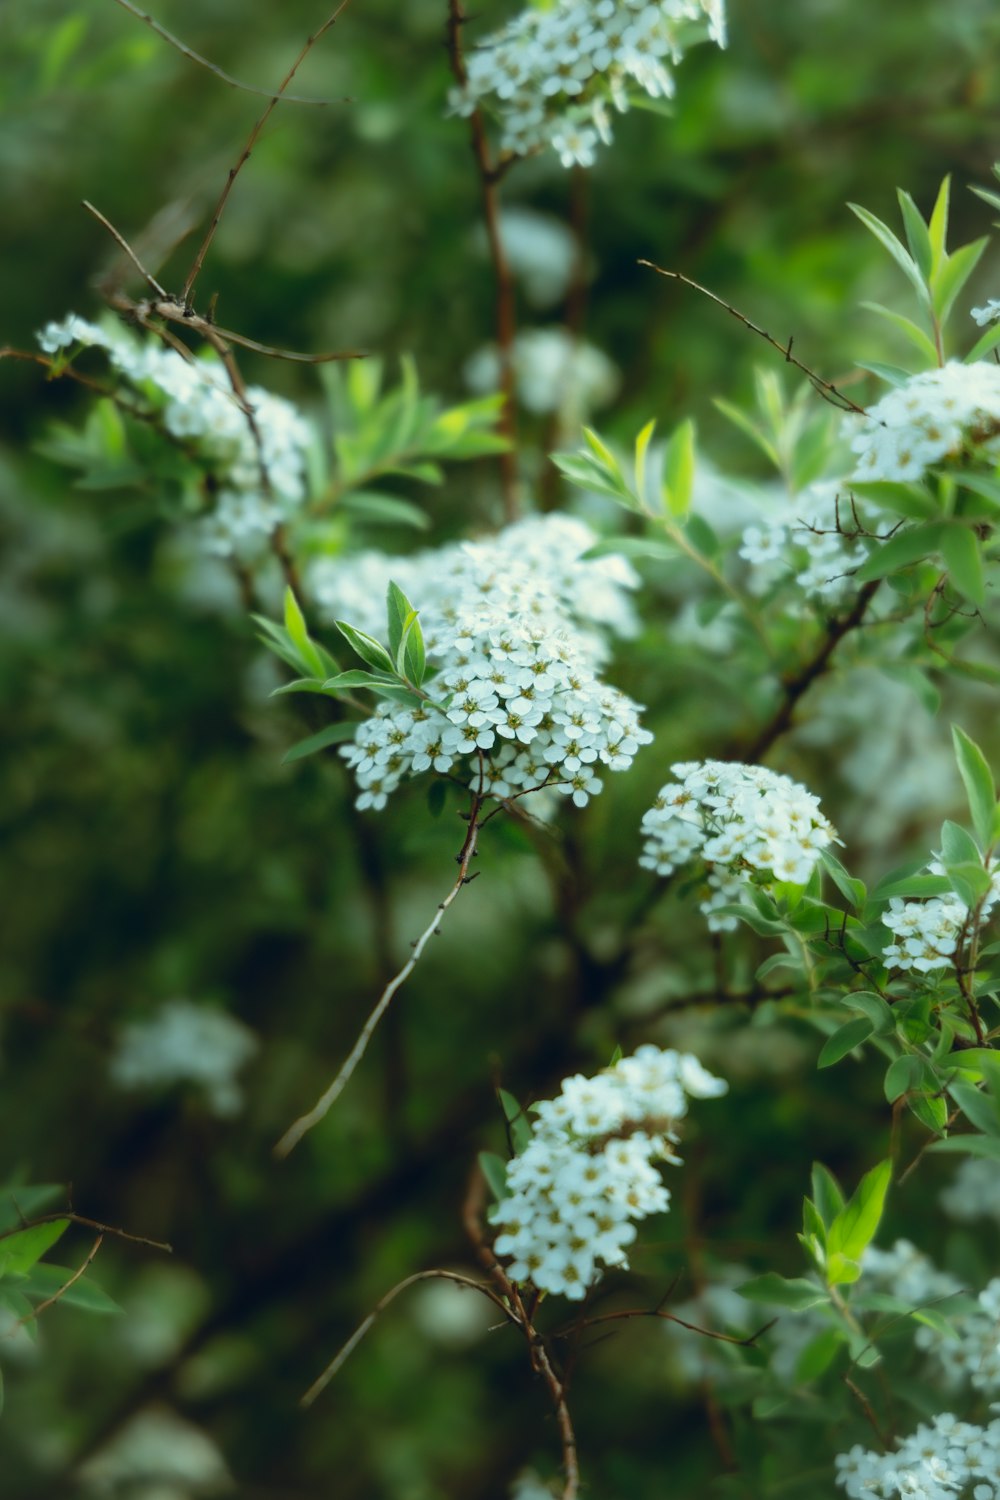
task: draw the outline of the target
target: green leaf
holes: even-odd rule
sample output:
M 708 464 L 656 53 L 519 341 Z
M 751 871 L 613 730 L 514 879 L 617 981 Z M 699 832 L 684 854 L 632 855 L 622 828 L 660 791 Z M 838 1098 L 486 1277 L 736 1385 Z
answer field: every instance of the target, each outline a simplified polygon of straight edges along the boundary
M 914 898 L 923 898 L 949 894 L 950 884 L 946 876 L 929 874 L 914 874 L 897 878 L 887 877 L 871 892 L 871 901 L 877 903 L 888 901 L 891 897 Z
M 811 1188 L 813 1199 L 823 1225 L 827 1226 L 832 1223 L 845 1204 L 844 1195 L 835 1177 L 822 1163 L 814 1162 L 811 1171 Z
M 895 1029 L 895 1018 L 892 1010 L 884 998 L 872 992 L 850 992 L 843 996 L 843 1002 L 848 1008 L 860 1011 L 870 1020 L 874 1034 L 883 1036 L 892 1034 Z
M 781 469 L 781 458 L 776 446 L 745 412 L 731 403 L 720 398 L 713 398 L 713 404 L 725 416 L 766 455 L 776 469 Z
M 68 1284 L 77 1273 L 71 1268 L 56 1266 L 46 1262 L 36 1265 L 25 1282 L 19 1288 L 32 1298 L 44 1300 L 58 1293 L 61 1305 L 100 1314 L 121 1313 L 122 1309 L 109 1295 L 86 1277 L 82 1277 Z
M 933 264 L 932 269 L 936 269 L 945 256 L 950 202 L 950 174 L 943 177 L 928 226 L 928 230 L 932 253 Z
M 928 227 L 909 193 L 897 188 L 897 195 L 902 214 L 909 251 L 925 281 L 929 280 L 933 268 L 934 258 L 932 242 Z
M 282 757 L 282 764 L 288 764 L 316 753 L 332 745 L 346 742 L 353 738 L 358 726 L 356 722 L 342 722 L 333 724 L 293 745 Z
M 980 361 L 1000 343 L 1000 321 L 986 327 L 964 358 L 964 363 L 974 363 Z
M 916 346 L 932 367 L 937 364 L 937 352 L 933 341 L 928 334 L 910 319 L 878 303 L 863 300 L 859 305 L 866 310 L 872 311 L 886 320 Z
M 768 1272 L 738 1285 L 735 1290 L 747 1300 L 798 1310 L 804 1310 L 830 1301 L 825 1288 L 804 1278 L 785 1278 L 773 1272 Z
M 981 847 L 985 851 L 991 844 L 995 811 L 997 804 L 996 791 L 992 773 L 981 750 L 959 727 L 952 725 L 952 734 L 957 763 L 966 791 L 973 827 Z
M 939 505 L 923 486 L 893 481 L 872 481 L 860 482 L 852 481 L 850 488 L 854 495 L 872 500 L 879 506 L 911 519 L 920 520 L 928 519 L 939 514 Z
M 304 617 L 294 593 L 290 587 L 285 589 L 284 604 L 284 617 L 285 629 L 289 638 L 299 653 L 310 674 L 319 677 L 324 675 L 323 664 L 309 636 Z
M 869 1017 L 860 1017 L 845 1024 L 830 1036 L 821 1050 L 817 1063 L 817 1068 L 822 1069 L 837 1063 L 846 1055 L 868 1038 L 874 1032 L 874 1027 Z
M 402 641 L 406 620 L 415 612 L 407 597 L 395 582 L 390 580 L 387 591 L 387 634 L 389 653 L 394 659 L 397 655 Z
M 897 1058 L 890 1064 L 884 1079 L 884 1091 L 887 1101 L 891 1103 L 913 1089 L 920 1087 L 924 1079 L 926 1064 L 925 1059 L 911 1054 L 906 1054 Z
M 865 1175 L 854 1195 L 838 1213 L 828 1230 L 828 1246 L 830 1257 L 840 1254 L 845 1260 L 859 1265 L 864 1251 L 873 1238 L 880 1222 L 891 1177 L 891 1161 L 887 1160 L 880 1163 Z
M 507 1182 L 507 1165 L 495 1152 L 479 1152 L 478 1162 L 495 1201 L 500 1202 L 508 1195 Z
M 370 666 L 376 670 L 394 676 L 395 672 L 393 660 L 383 646 L 371 636 L 343 621 L 339 620 L 335 622 L 338 629 L 359 656 Z
M 431 519 L 423 509 L 411 501 L 402 498 L 373 491 L 354 491 L 343 496 L 339 503 L 341 508 L 374 525 L 399 525 L 418 530 L 430 529 Z
M 497 1096 L 511 1132 L 511 1140 L 516 1154 L 520 1155 L 529 1143 L 532 1134 L 531 1125 L 520 1102 L 506 1090 L 498 1087 Z
M 822 850 L 820 856 L 820 862 L 830 876 L 837 888 L 854 909 L 861 908 L 866 897 L 866 888 L 861 880 L 851 877 L 841 862 L 828 850 Z
M 980 606 L 985 602 L 985 590 L 982 559 L 979 543 L 972 530 L 959 524 L 951 524 L 942 528 L 940 546 L 952 584 L 969 600 Z
M 929 306 L 930 298 L 928 288 L 917 264 L 893 232 L 880 220 L 866 209 L 853 203 L 848 203 L 849 207 L 889 253 L 910 281 L 922 302 Z
M 934 1141 L 928 1149 L 934 1151 L 953 1153 L 961 1153 L 988 1158 L 1000 1161 L 1000 1139 L 977 1134 L 953 1135 Z
M 635 461 L 634 472 L 636 493 L 641 500 L 645 500 L 647 491 L 646 486 L 646 473 L 648 448 L 655 426 L 655 419 L 649 421 L 642 429 L 636 440 L 635 447 Z
M 932 300 L 935 313 L 941 324 L 946 321 L 958 296 L 975 269 L 989 241 L 987 236 L 961 247 L 939 264 L 931 281 Z
M 70 1224 L 69 1218 L 62 1218 L 30 1226 L 7 1235 L 0 1242 L 0 1275 L 25 1276 L 46 1251 L 59 1240 Z
M 45 1209 L 54 1201 L 64 1196 L 66 1188 L 60 1184 L 24 1184 L 16 1182 L 9 1182 L 0 1187 L 0 1233 L 24 1224 Z
M 948 1091 L 965 1116 L 982 1134 L 1000 1139 L 1000 1114 L 997 1107 L 997 1101 L 989 1094 L 970 1084 L 956 1081 L 948 1085 Z
M 822 1375 L 829 1367 L 845 1343 L 845 1333 L 840 1327 L 832 1327 L 824 1330 L 809 1342 L 800 1356 L 795 1369 L 795 1380 L 797 1384 L 806 1384 Z
M 876 548 L 854 576 L 856 581 L 860 583 L 883 577 L 902 568 L 923 560 L 938 549 L 945 527 L 941 524 L 918 525 L 899 532 Z
M 663 487 L 665 500 L 670 514 L 678 518 L 686 516 L 690 508 L 695 468 L 695 428 L 692 419 L 687 419 L 676 428 L 667 445 L 664 460 Z
M 966 862 L 981 865 L 981 852 L 975 841 L 966 829 L 950 820 L 945 820 L 941 830 L 941 854 L 947 865 L 956 865 Z
M 348 671 L 338 673 L 322 682 L 322 690 L 327 693 L 337 694 L 357 688 L 364 688 L 373 690 L 387 679 L 380 675 L 366 672 L 359 669 L 353 669 Z

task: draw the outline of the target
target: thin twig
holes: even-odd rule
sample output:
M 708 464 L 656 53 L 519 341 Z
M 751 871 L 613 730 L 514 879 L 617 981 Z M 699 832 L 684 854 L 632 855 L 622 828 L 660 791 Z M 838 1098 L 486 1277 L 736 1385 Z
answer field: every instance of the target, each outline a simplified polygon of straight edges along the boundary
M 483 797 L 478 791 L 473 793 L 468 820 L 468 831 L 457 859 L 459 866 L 457 878 L 445 898 L 439 905 L 431 922 L 414 944 L 410 958 L 384 988 L 347 1059 L 330 1085 L 312 1109 L 295 1121 L 274 1147 L 275 1156 L 286 1158 L 304 1135 L 324 1118 L 344 1088 L 363 1057 L 380 1020 L 397 992 L 413 972 L 431 937 L 439 932 L 442 917 L 471 879 L 468 872 L 471 861 L 475 855 L 480 827 L 479 816 Z
M 626 1309 L 598 1315 L 586 1319 L 576 1327 L 590 1328 L 602 1323 L 642 1317 L 651 1317 L 674 1323 L 707 1338 L 731 1344 L 740 1347 L 752 1347 L 779 1319 L 774 1317 L 749 1336 L 739 1337 L 712 1330 L 685 1321 L 661 1306 L 650 1308 Z
M 7 1337 L 11 1337 L 17 1329 L 40 1317 L 42 1313 L 59 1301 L 65 1294 L 84 1274 L 95 1258 L 103 1242 L 104 1234 L 99 1234 L 85 1259 L 79 1267 L 55 1293 L 35 1306 L 31 1311 L 20 1318 L 13 1324 L 8 1332 Z
M 704 295 L 721 307 L 750 331 L 763 339 L 806 377 L 819 394 L 840 410 L 866 416 L 866 410 L 854 402 L 835 385 L 821 377 L 792 353 L 792 338 L 782 343 L 721 297 L 691 278 L 680 272 L 664 269 L 649 260 L 639 259 L 638 264 L 652 269 L 664 277 L 677 280 Z
M 198 53 L 170 32 L 150 15 L 132 4 L 130 0 L 114 0 L 118 5 L 146 25 L 189 60 L 206 69 L 230 87 L 265 98 L 275 98 L 273 91 L 255 87 L 238 80 Z M 331 102 L 350 102 L 344 99 L 335 101 L 312 97 L 293 95 L 285 93 L 282 97 L 284 102 L 326 108 Z
M 504 399 L 498 427 L 510 445 L 499 456 L 507 521 L 517 521 L 521 510 L 517 464 L 516 383 L 513 357 L 516 323 L 514 286 L 500 230 L 498 187 L 499 179 L 516 158 L 505 158 L 497 165 L 491 157 L 483 115 L 477 105 L 469 117 L 470 142 L 480 181 L 485 225 L 496 285 L 495 327 L 500 373 L 500 384 Z M 451 70 L 460 88 L 466 85 L 468 78 L 460 32 L 467 19 L 462 0 L 448 0 L 449 9 L 446 30 L 446 45 Z
M 259 136 L 274 109 L 283 96 L 301 64 L 315 45 L 336 22 L 350 0 L 341 0 L 339 4 L 322 25 L 308 37 L 299 54 L 253 127 L 237 163 L 229 171 L 226 183 L 217 203 L 207 232 L 198 250 L 182 291 L 181 300 L 185 304 L 189 302 L 193 288 L 214 238 L 233 187 L 242 168 L 249 159 Z
M 300 1399 L 300 1406 L 309 1407 L 323 1391 L 343 1366 L 381 1314 L 399 1294 L 416 1284 L 429 1279 L 442 1279 L 479 1292 L 490 1300 L 501 1312 L 507 1320 L 516 1323 L 517 1319 L 498 1294 L 485 1284 L 451 1271 L 435 1268 L 412 1274 L 398 1283 L 380 1299 L 326 1368 Z
M 172 1246 L 168 1243 L 148 1238 L 67 1210 L 61 1212 L 57 1211 L 36 1217 L 17 1226 L 0 1233 L 0 1241 L 10 1236 L 21 1232 L 26 1227 L 63 1220 L 94 1230 L 101 1236 L 109 1235 L 167 1253 L 172 1253 Z

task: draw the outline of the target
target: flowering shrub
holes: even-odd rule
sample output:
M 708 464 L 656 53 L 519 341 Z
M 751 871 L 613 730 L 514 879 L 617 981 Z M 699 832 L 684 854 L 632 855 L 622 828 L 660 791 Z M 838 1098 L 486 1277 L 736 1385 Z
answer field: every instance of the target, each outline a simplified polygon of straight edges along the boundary
M 283 1327 L 282 1370 L 304 1366 L 321 1299 L 336 1295 L 336 1323 L 364 1319 L 304 1397 L 309 1405 L 399 1294 L 431 1280 L 484 1316 L 428 1301 L 387 1360 L 411 1396 L 432 1378 L 426 1344 L 532 1378 L 498 1444 L 468 1438 L 475 1465 L 407 1438 L 382 1445 L 348 1495 L 613 1493 L 659 1500 L 663 1454 L 647 1468 L 617 1447 L 616 1428 L 639 1432 L 647 1399 L 670 1411 L 680 1494 L 997 1495 L 1000 1289 L 996 1170 L 1000 1155 L 1000 978 L 995 624 L 1000 500 L 1000 318 L 971 284 L 987 241 L 948 248 L 949 181 L 926 216 L 900 192 L 901 236 L 863 207 L 854 211 L 906 280 L 907 309 L 866 304 L 906 347 L 831 378 L 687 274 L 665 270 L 675 296 L 707 294 L 784 366 L 757 372 L 750 402 L 699 388 L 699 352 L 666 340 L 676 379 L 664 394 L 613 330 L 623 275 L 596 275 L 587 216 L 612 243 L 616 172 L 600 173 L 612 112 L 663 104 L 689 46 L 725 42 L 725 10 L 713 0 L 559 0 L 531 5 L 490 34 L 452 0 L 445 18 L 454 119 L 434 126 L 449 143 L 469 132 L 496 295 L 492 336 L 462 294 L 445 311 L 429 365 L 462 402 L 429 395 L 407 357 L 393 380 L 361 353 L 278 350 L 219 326 L 196 286 L 235 182 L 299 65 L 271 92 L 180 292 L 166 293 L 110 221 L 93 211 L 147 283 L 140 299 L 107 282 L 117 323 L 66 316 L 15 355 L 82 389 L 85 415 L 63 409 L 40 452 L 108 501 L 71 559 L 82 626 L 129 654 L 119 703 L 99 673 L 59 701 L 76 763 L 103 764 L 112 702 L 129 731 L 107 826 L 125 828 L 125 857 L 102 875 L 151 999 L 139 1020 L 107 981 L 103 944 L 87 949 L 93 1010 L 65 1044 L 116 1085 L 115 1151 L 153 1173 L 138 1203 L 169 1222 L 192 1181 L 236 1241 L 221 1313 L 190 1312 L 217 1289 L 177 1284 L 172 1363 L 137 1386 L 211 1404 L 258 1374 L 242 1318 Z M 0 1306 L 14 1344 L 53 1302 L 112 1310 L 87 1271 L 106 1234 L 166 1246 L 75 1213 L 42 1214 L 53 1193 L 13 1183 L 0 1207 Z M 213 1441 L 127 1392 L 60 1472 L 61 1485 L 225 1487 L 230 1465 Z M 156 608 L 138 632 L 111 587 L 81 585 L 99 551 L 116 536 Z M 329 1247 L 371 1220 L 355 1260 L 398 1279 L 378 1302 L 332 1274 Z M 31 641 L 18 691 L 45 696 L 47 607 L 18 613 Z M 255 383 L 240 368 L 249 355 L 323 366 L 322 378 Z M 590 1351 L 599 1324 L 645 1319 L 629 1336 L 613 1380 Z M 247 1136 L 279 1134 L 280 1159 L 310 1138 L 286 1176 L 266 1177 Z M 60 1269 L 43 1258 L 72 1224 L 96 1236 L 86 1261 Z M 175 1122 L 196 1141 L 189 1172 L 160 1171 L 157 1154 Z M 466 1242 L 465 1259 L 424 1197 L 433 1164 Z M 377 298 L 376 346 L 422 303 L 406 286 L 406 306 Z M 275 1291 L 302 1275 L 309 1316 L 273 1317 Z M 157 894 L 174 880 L 191 942 L 178 948 Z M 360 114 L 357 139 L 398 140 L 399 116 Z M 925 1205 L 953 1156 L 968 1158 L 938 1200 L 954 1221 L 943 1229 Z M 166 736 L 178 779 L 158 797 L 150 750 Z M 556 157 L 569 169 L 570 230 L 544 175 Z M 238 1012 L 155 999 L 208 986 Z M 553 213 L 500 203 L 510 172 Z M 11 1032 L 52 1020 L 24 987 Z M 553 324 L 518 330 L 518 284 Z M 69 899 L 56 907 L 75 947 L 92 937 Z M 587 297 L 610 306 L 600 345 L 587 337 Z M 410 1200 L 408 1233 L 385 1242 L 375 1229 Z M 138 684 L 169 696 L 159 720 L 128 695 Z M 47 824 L 24 866 L 55 871 Z M 488 1469 L 514 1429 L 526 1436 L 501 1474 Z M 656 266 L 645 261 L 646 321 L 655 325 Z M 479 1432 L 495 1403 L 470 1401 L 462 1421 Z M 663 191 L 688 174 L 684 131 Z M 35 772 L 19 767 L 11 785 L 30 804 Z M 170 736 L 181 722 L 198 727 L 197 749 Z M 669 1210 L 665 1237 L 638 1226 Z M 603 406 L 608 432 L 580 425 Z

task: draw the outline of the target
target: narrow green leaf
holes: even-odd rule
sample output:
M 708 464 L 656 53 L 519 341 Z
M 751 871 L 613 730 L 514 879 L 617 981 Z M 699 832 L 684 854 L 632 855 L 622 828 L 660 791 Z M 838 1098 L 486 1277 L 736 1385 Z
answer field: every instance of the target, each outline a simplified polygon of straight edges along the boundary
M 932 269 L 936 269 L 945 256 L 950 204 L 950 174 L 943 177 L 929 222 L 928 229 L 932 252 L 933 262 Z
M 897 194 L 902 214 L 909 251 L 925 281 L 929 281 L 933 267 L 934 256 L 931 238 L 928 227 L 909 193 L 897 188 Z
M 428 530 L 431 525 L 431 520 L 427 513 L 412 501 L 374 491 L 353 491 L 343 496 L 339 503 L 341 508 L 365 521 L 375 525 L 398 525 L 418 530 Z
M 987 326 L 963 359 L 965 363 L 974 363 L 980 361 L 1000 343 L 1000 322 L 995 322 L 991 326 Z
M 635 492 L 641 500 L 645 500 L 647 492 L 646 481 L 647 457 L 649 444 L 655 427 L 655 418 L 644 426 L 636 439 L 634 471 L 635 483 Z
M 957 298 L 975 269 L 989 241 L 987 236 L 958 249 L 939 264 L 931 283 L 933 306 L 939 322 L 945 323 Z
M 922 302 L 928 305 L 930 300 L 928 288 L 918 266 L 894 233 L 880 220 L 866 209 L 853 203 L 848 203 L 850 208 L 888 252 L 910 281 Z
M 843 998 L 844 1003 L 848 1008 L 859 1011 L 871 1021 L 874 1034 L 883 1036 L 892 1034 L 895 1030 L 895 1017 L 891 1008 L 881 996 L 871 992 L 855 992 L 846 994 Z
M 918 349 L 932 367 L 937 364 L 937 351 L 931 337 L 910 319 L 878 303 L 863 300 L 859 305 L 863 308 L 879 315 L 893 326 Z
M 909 1091 L 920 1086 L 923 1080 L 926 1064 L 923 1058 L 909 1053 L 897 1058 L 890 1064 L 884 1079 L 884 1090 L 887 1101 L 891 1103 Z
M 956 1081 L 949 1085 L 948 1091 L 965 1116 L 982 1134 L 1000 1139 L 1000 1114 L 994 1097 L 970 1084 Z
M 870 482 L 851 482 L 851 490 L 857 496 L 873 500 L 879 506 L 911 519 L 922 520 L 939 514 L 939 505 L 924 487 L 895 481 L 874 481 Z
M 507 1196 L 507 1170 L 506 1163 L 494 1152 L 479 1152 L 478 1160 L 485 1179 L 495 1200 L 499 1203 Z
M 338 629 L 359 656 L 370 666 L 379 671 L 394 675 L 394 662 L 384 647 L 371 636 L 343 621 L 339 620 L 335 622 Z
M 959 727 L 952 725 L 952 734 L 957 763 L 966 791 L 973 827 L 980 844 L 984 850 L 990 847 L 997 799 L 993 775 L 981 750 Z
M 829 1229 L 828 1242 L 831 1254 L 840 1252 L 849 1260 L 860 1263 L 864 1251 L 874 1236 L 880 1222 L 891 1177 L 891 1161 L 887 1160 L 880 1163 L 865 1175 L 853 1196 L 840 1211 Z
M 895 896 L 908 899 L 932 897 L 947 894 L 950 888 L 946 875 L 916 874 L 895 879 L 887 878 L 872 891 L 870 899 L 874 902 L 884 902 Z
M 389 653 L 392 657 L 396 657 L 401 644 L 406 620 L 413 612 L 412 606 L 406 596 L 396 583 L 390 580 L 387 590 L 387 634 Z
M 323 675 L 323 665 L 309 636 L 304 617 L 293 591 L 290 587 L 285 589 L 284 604 L 284 617 L 285 629 L 289 638 L 299 653 L 310 674 L 319 677 Z
M 520 1102 L 506 1090 L 498 1087 L 497 1096 L 511 1132 L 511 1140 L 516 1154 L 521 1154 L 529 1143 L 532 1134 L 531 1125 Z
M 690 509 L 695 468 L 695 428 L 692 419 L 686 419 L 675 429 L 667 445 L 664 461 L 663 487 L 669 513 L 679 518 L 686 516 Z
M 6 1236 L 0 1242 L 0 1275 L 26 1275 L 36 1263 L 61 1237 L 69 1226 L 70 1220 L 65 1217 L 24 1228 Z
M 940 546 L 952 584 L 970 601 L 981 606 L 985 601 L 985 590 L 982 558 L 979 544 L 972 530 L 959 524 L 952 524 L 942 527 Z
M 323 692 L 336 694 L 340 692 L 361 688 L 373 689 L 385 680 L 382 676 L 366 672 L 359 669 L 354 669 L 338 673 L 323 682 L 322 687 Z
M 845 1024 L 830 1036 L 821 1050 L 817 1063 L 817 1069 L 823 1069 L 836 1063 L 864 1041 L 873 1033 L 874 1027 L 869 1017 L 860 1017 Z
M 776 469 L 781 469 L 781 457 L 775 445 L 742 409 L 721 398 L 713 398 L 713 405 L 764 453 Z
M 1000 1139 L 977 1134 L 964 1134 L 962 1135 L 953 1135 L 934 1141 L 928 1149 L 932 1151 L 951 1153 L 960 1153 L 984 1157 L 1000 1161 Z
M 735 1290 L 747 1300 L 802 1310 L 828 1302 L 829 1298 L 826 1289 L 804 1278 L 785 1278 L 773 1272 L 768 1272 L 738 1285 Z
M 967 830 L 950 820 L 945 820 L 941 830 L 941 854 L 947 865 L 957 865 L 963 863 L 981 863 L 981 851 Z
M 72 1268 L 56 1266 L 48 1262 L 36 1264 L 26 1282 L 22 1283 L 20 1289 L 32 1298 L 44 1300 L 58 1293 L 60 1305 L 73 1307 L 93 1313 L 116 1314 L 123 1312 L 121 1307 L 106 1293 L 87 1277 L 82 1277 L 69 1284 L 76 1273 Z
M 282 758 L 282 764 L 288 764 L 318 752 L 332 745 L 346 742 L 354 737 L 358 726 L 356 722 L 348 723 L 331 724 L 324 729 L 300 741 L 289 749 Z
M 859 909 L 864 903 L 866 896 L 866 887 L 861 880 L 850 876 L 841 862 L 827 850 L 822 850 L 820 857 L 821 863 L 840 892 L 853 908 Z
M 814 1201 L 824 1227 L 832 1223 L 845 1204 L 845 1198 L 842 1189 L 834 1176 L 822 1163 L 814 1162 L 811 1173 L 811 1188 Z
M 831 1327 L 824 1330 L 808 1343 L 800 1356 L 795 1369 L 795 1384 L 807 1384 L 816 1379 L 828 1369 L 845 1344 L 845 1333 L 840 1327 Z
M 877 547 L 854 576 L 857 582 L 865 582 L 882 577 L 920 561 L 937 550 L 945 527 L 941 523 L 916 526 L 897 533 L 891 538 Z

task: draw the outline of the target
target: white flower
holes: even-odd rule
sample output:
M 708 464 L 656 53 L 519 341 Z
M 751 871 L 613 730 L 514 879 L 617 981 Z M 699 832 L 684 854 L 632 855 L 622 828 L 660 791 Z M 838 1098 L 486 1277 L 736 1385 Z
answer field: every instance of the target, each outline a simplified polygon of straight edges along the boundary
M 563 327 L 522 330 L 514 340 L 512 359 L 518 399 L 527 410 L 540 415 L 558 412 L 565 426 L 579 424 L 590 412 L 613 401 L 620 385 L 620 373 L 610 359 L 597 347 L 581 339 L 573 338 Z M 500 361 L 495 345 L 488 345 L 475 352 L 466 363 L 464 371 L 466 382 L 472 390 L 487 393 L 497 389 L 500 382 Z
M 792 780 L 762 767 L 707 760 L 700 763 L 677 763 L 670 768 L 677 780 L 666 783 L 642 820 L 643 846 L 640 865 L 665 876 L 698 857 L 706 863 L 708 892 L 700 904 L 711 931 L 730 930 L 736 926 L 736 918 L 718 909 L 739 900 L 744 883 L 753 877 L 762 877 L 765 885 L 776 879 L 805 885 L 823 849 L 836 840 L 835 830 L 820 811 L 818 799 Z
M 989 458 L 997 458 L 1000 435 L 1000 367 L 986 360 L 967 364 L 952 361 L 940 368 L 915 374 L 869 409 L 859 432 L 852 427 L 851 449 L 859 456 L 853 477 L 862 480 L 919 481 L 929 467 L 959 456 L 966 446 L 980 448 Z
M 686 1113 L 688 1090 L 694 1098 L 725 1093 L 727 1085 L 706 1072 L 695 1057 L 647 1045 L 593 1077 L 578 1074 L 564 1080 L 557 1098 L 536 1104 L 531 1141 L 507 1167 L 508 1195 L 493 1209 L 492 1220 L 500 1229 L 493 1247 L 498 1257 L 510 1260 L 506 1273 L 515 1281 L 529 1281 L 539 1290 L 581 1300 L 606 1267 L 628 1265 L 626 1248 L 636 1237 L 635 1221 L 669 1208 L 669 1198 L 654 1161 L 676 1162 L 674 1124 Z
M 223 1117 L 236 1114 L 243 1101 L 235 1076 L 259 1048 L 257 1038 L 246 1026 L 225 1012 L 179 999 L 164 1003 L 150 1019 L 128 1023 L 122 1028 L 110 1065 L 111 1078 L 121 1088 L 169 1086 L 189 1082 L 203 1089 L 214 1113 Z

